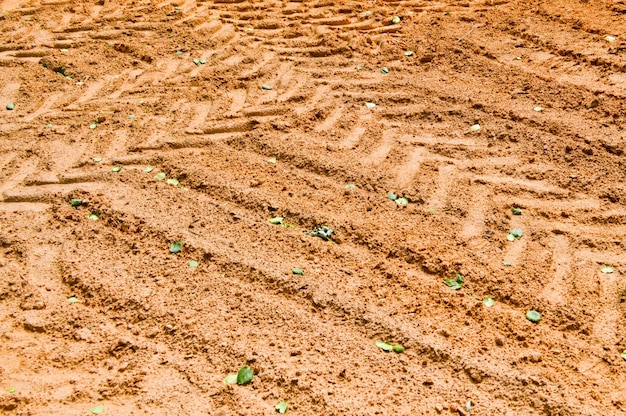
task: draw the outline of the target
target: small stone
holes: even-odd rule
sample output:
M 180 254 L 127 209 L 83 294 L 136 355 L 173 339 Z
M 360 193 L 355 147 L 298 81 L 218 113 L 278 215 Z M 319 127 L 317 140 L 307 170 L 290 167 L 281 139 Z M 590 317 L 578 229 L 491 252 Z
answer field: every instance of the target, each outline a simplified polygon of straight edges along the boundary
M 482 372 L 475 368 L 466 368 L 465 371 L 468 376 L 472 381 L 472 382 L 477 383 L 477 384 L 482 382 L 483 378 Z
M 504 344 L 503 340 L 500 338 L 496 338 L 495 340 L 495 344 L 500 347 L 502 347 Z
M 14 109 L 15 108 L 15 104 L 11 102 L 6 105 L 6 109 L 9 110 L 9 111 Z
M 24 320 L 23 327 L 28 331 L 41 333 L 45 332 L 45 323 L 42 319 L 37 316 L 27 315 Z
M 439 403 L 435 405 L 435 409 L 437 412 L 438 413 L 442 413 L 444 409 L 442 404 L 441 406 L 441 404 L 439 404 Z
M 424 380 L 422 384 L 426 386 L 430 386 L 434 384 L 434 381 L 432 379 L 428 378 L 429 379 Z
M 542 356 L 541 352 L 537 351 L 533 351 L 528 355 L 528 359 L 530 362 L 537 363 L 542 361 Z

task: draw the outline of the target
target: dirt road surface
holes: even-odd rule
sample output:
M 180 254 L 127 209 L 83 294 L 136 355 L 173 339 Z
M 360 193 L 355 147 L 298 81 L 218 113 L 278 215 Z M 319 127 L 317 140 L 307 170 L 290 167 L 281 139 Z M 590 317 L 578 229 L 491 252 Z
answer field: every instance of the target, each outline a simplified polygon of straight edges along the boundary
M 0 15 L 0 414 L 30 415 L 272 415 L 278 401 L 288 401 L 287 415 L 626 415 L 626 263 L 626 2 L 619 0 L 557 1 L 485 0 L 465 2 L 354 0 L 246 1 L 1 0 Z M 256 373 L 250 385 L 225 385 L 223 379 L 246 364 Z M 334 230 L 329 241 L 304 233 L 322 225 Z M 404 353 L 386 352 L 376 346 L 377 340 L 404 346 Z M 464 281 L 456 290 L 442 283 L 459 275 Z M 531 309 L 542 314 L 538 324 L 525 319 Z M 182 242 L 179 253 L 169 252 L 173 242 Z

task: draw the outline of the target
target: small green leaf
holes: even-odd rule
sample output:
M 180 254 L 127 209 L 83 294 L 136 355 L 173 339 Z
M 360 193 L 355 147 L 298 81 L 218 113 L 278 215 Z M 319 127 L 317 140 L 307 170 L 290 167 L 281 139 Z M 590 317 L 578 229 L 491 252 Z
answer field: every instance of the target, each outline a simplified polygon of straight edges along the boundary
M 401 205 L 399 206 L 404 206 L 408 205 L 409 201 L 406 197 L 402 197 L 395 200 L 396 204 Z
M 429 209 L 428 212 L 428 214 L 433 215 L 437 212 L 433 209 Z
M 99 414 L 103 413 L 104 409 L 104 405 L 101 404 L 91 409 L 91 413 L 94 414 Z
M 507 261 L 503 261 L 503 266 L 510 267 L 512 266 L 512 263 Z
M 98 163 L 102 161 L 103 159 L 100 157 L 95 157 L 91 160 L 93 160 L 93 162 Z
M 163 172 L 161 172 L 156 175 L 155 176 L 154 178 L 158 180 L 164 180 L 166 176 L 167 175 Z
M 199 264 L 197 261 L 190 261 L 187 263 L 189 267 L 196 268 L 200 265 Z
M 269 221 L 270 224 L 277 225 L 283 224 L 284 217 L 274 217 L 273 219 L 272 217 Z
M 144 172 L 149 173 L 153 171 L 155 169 L 151 166 L 147 166 L 144 170 Z
M 174 254 L 179 253 L 182 249 L 183 244 L 182 241 L 176 241 L 172 243 L 171 243 L 169 247 L 169 251 Z
M 621 358 L 623 358 L 625 361 L 626 359 L 626 350 L 625 350 L 620 354 Z
M 288 402 L 284 401 L 280 401 L 282 402 L 277 403 L 275 407 L 275 409 L 278 413 L 283 414 L 285 414 L 288 408 Z
M 350 190 L 355 189 L 356 189 L 356 185 L 352 184 L 349 184 L 345 185 L 345 188 Z
M 179 56 L 183 55 L 183 52 L 181 51 L 176 51 L 176 55 Z
M 405 349 L 402 345 L 398 344 L 394 345 L 393 346 L 393 351 L 396 353 L 402 353 L 406 350 Z
M 122 168 L 120 166 L 116 166 L 112 168 L 111 171 L 114 172 L 120 172 Z
M 511 210 L 513 215 L 522 215 L 522 209 L 518 208 L 512 208 Z
M 605 265 L 601 270 L 602 273 L 607 274 L 612 274 L 614 271 L 614 269 L 608 265 Z
M 386 352 L 388 352 L 392 351 L 393 348 L 391 344 L 387 342 L 383 341 L 377 341 L 375 344 L 376 346 Z
M 81 205 L 83 201 L 80 199 L 71 199 L 70 201 L 70 205 L 74 207 L 76 207 Z
M 98 125 L 99 123 L 97 121 L 95 121 L 93 122 L 89 125 L 90 130 L 91 129 L 95 129 Z
M 244 366 L 238 371 L 237 376 L 237 381 L 236 379 L 237 384 L 242 385 L 243 385 L 247 384 L 251 382 L 253 378 L 253 371 L 250 367 L 246 366 Z
M 483 302 L 486 307 L 490 307 L 494 306 L 495 302 L 491 297 L 488 297 L 484 298 Z
M 376 104 L 375 104 L 371 102 L 366 102 L 365 104 L 368 109 L 372 109 L 376 107 Z
M 171 179 L 167 179 L 166 183 L 173 186 L 177 186 L 179 185 L 179 181 L 175 178 L 169 178 Z
M 223 381 L 224 384 L 236 384 L 237 382 L 237 374 L 228 374 Z
M 401 19 L 399 16 L 394 16 L 392 19 L 392 23 L 395 24 L 396 24 L 400 23 Z
M 136 118 L 137 117 L 133 114 L 129 114 L 131 115 L 128 115 L 128 119 L 132 119 L 131 120 Z
M 95 221 L 99 220 L 99 219 L 98 215 L 92 213 L 87 216 L 88 219 Z
M 509 233 L 508 235 L 507 233 L 507 240 L 510 241 L 515 241 L 515 236 Z
M 405 56 L 409 57 L 413 55 L 415 53 L 411 50 L 408 50 L 404 52 L 404 56 Z
M 12 387 L 9 387 L 8 390 L 9 393 L 15 393 L 16 391 L 16 389 Z
M 273 88 L 272 86 L 266 85 L 262 85 L 262 89 L 265 90 L 272 90 Z
M 364 69 L 364 65 L 359 65 L 355 68 L 359 71 Z
M 68 298 L 68 302 L 71 303 L 79 303 L 79 300 L 74 296 L 70 296 L 72 297 Z
M 387 198 L 390 200 L 394 201 L 398 199 L 398 196 L 394 193 L 391 192 L 387 194 Z
M 514 237 L 514 238 L 519 239 L 523 236 L 523 230 L 519 228 L 514 228 L 508 233 Z
M 481 128 L 480 124 L 475 124 L 470 127 L 471 132 L 472 131 L 479 131 Z
M 292 271 L 293 274 L 298 275 L 303 275 L 304 273 L 303 269 L 299 268 L 293 268 Z
M 528 320 L 534 323 L 538 323 L 541 319 L 541 317 L 540 313 L 534 310 L 531 310 L 527 312 L 526 317 Z
M 459 274 L 458 273 L 454 279 L 449 279 L 443 280 L 443 283 L 447 286 L 451 288 L 451 290 L 458 290 L 462 288 L 464 284 L 464 278 Z
M 277 159 L 276 157 L 272 157 L 268 159 L 267 162 L 275 164 L 276 162 L 277 164 Z
M 380 71 L 382 72 L 380 73 L 387 74 L 389 73 L 389 69 L 386 67 L 382 67 Z
M 543 108 L 539 106 L 537 106 L 532 109 L 536 112 L 540 112 L 543 111 Z
M 15 108 L 15 104 L 11 102 L 6 104 L 6 109 L 9 110 L 9 111 L 14 109 Z

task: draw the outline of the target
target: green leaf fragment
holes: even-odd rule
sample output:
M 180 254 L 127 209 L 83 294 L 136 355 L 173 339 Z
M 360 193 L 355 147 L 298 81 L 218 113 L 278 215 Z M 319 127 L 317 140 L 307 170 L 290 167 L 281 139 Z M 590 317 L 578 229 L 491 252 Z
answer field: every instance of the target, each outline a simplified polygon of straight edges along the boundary
M 14 109 L 15 108 L 15 104 L 11 102 L 12 103 L 7 103 L 6 105 L 6 109 L 9 110 L 9 111 Z
M 390 200 L 395 201 L 398 199 L 398 196 L 394 193 L 391 192 L 387 194 L 387 198 Z
M 74 297 L 76 296 L 71 296 L 73 297 L 68 298 L 68 302 L 71 303 L 77 303 L 79 302 L 78 298 Z
M 614 271 L 614 269 L 608 265 L 605 265 L 601 270 L 602 273 L 607 274 L 612 274 Z
M 352 189 L 356 189 L 356 185 L 352 184 L 349 184 L 345 185 L 345 188 L 350 190 Z
M 189 267 L 196 268 L 200 265 L 199 264 L 197 261 L 189 261 L 188 264 Z
M 509 233 L 508 235 L 507 233 L 507 240 L 510 241 L 515 241 L 515 236 L 513 236 L 513 235 Z
M 198 58 L 194 58 L 193 61 L 193 63 L 197 66 L 201 65 L 200 64 L 200 60 Z
M 396 353 L 402 353 L 406 350 L 405 349 L 402 345 L 398 344 L 394 345 L 393 346 L 393 351 Z
M 247 384 L 251 382 L 253 378 L 253 370 L 248 366 L 244 366 L 238 371 L 237 376 L 237 381 L 236 379 L 237 384 L 242 385 L 243 385 Z
M 376 104 L 375 104 L 371 102 L 366 102 L 365 104 L 368 109 L 372 109 L 376 107 Z
M 364 69 L 364 65 L 359 65 L 355 68 L 359 71 Z
M 503 266 L 510 267 L 512 266 L 512 263 L 507 261 L 503 261 Z
M 470 127 L 471 132 L 472 131 L 479 131 L 481 128 L 480 124 L 475 124 Z
M 95 157 L 91 160 L 93 160 L 93 162 L 98 163 L 102 161 L 103 159 L 100 157 Z
M 523 230 L 519 228 L 514 228 L 508 233 L 511 235 L 515 238 L 518 239 L 522 237 L 523 235 Z
M 169 251 L 174 254 L 179 253 L 182 249 L 183 244 L 182 241 L 176 241 L 172 243 L 171 243 L 169 247 Z
M 169 178 L 171 179 L 167 179 L 166 183 L 173 186 L 177 186 L 179 185 L 179 181 L 175 178 Z
M 272 157 L 268 159 L 267 162 L 275 164 L 276 162 L 277 164 L 277 160 L 276 157 Z
M 91 413 L 94 414 L 99 414 L 103 413 L 104 409 L 104 405 L 101 404 L 91 409 Z
M 620 354 L 621 358 L 623 358 L 625 361 L 626 359 L 626 350 L 625 350 Z
M 131 115 L 128 115 L 128 119 L 134 119 L 137 117 L 133 114 L 129 114 Z
M 89 219 L 95 221 L 99 220 L 99 219 L 98 215 L 94 214 L 90 214 L 86 217 Z
M 408 205 L 409 201 L 406 197 L 401 197 L 403 198 L 398 198 L 395 200 L 396 204 L 401 205 L 399 206 L 404 206 Z
M 405 56 L 409 57 L 413 55 L 415 53 L 411 50 L 408 50 L 404 52 L 404 56 Z
M 293 274 L 298 275 L 303 275 L 304 273 L 303 269 L 299 268 L 293 268 L 292 271 Z
M 154 178 L 158 180 L 164 180 L 166 176 L 167 175 L 163 172 L 161 172 L 156 175 L 155 176 Z
M 269 223 L 275 225 L 279 225 L 283 223 L 284 217 L 274 217 L 269 220 Z
M 70 201 L 70 205 L 76 207 L 81 205 L 83 201 L 80 199 L 71 199 Z
M 531 310 L 526 313 L 526 319 L 534 323 L 538 323 L 541 319 L 541 317 L 540 313 L 534 310 Z
M 394 16 L 392 19 L 392 23 L 395 24 L 396 24 L 400 23 L 401 19 L 399 16 Z
M 236 384 L 237 382 L 237 374 L 228 374 L 223 381 L 224 384 Z
M 272 90 L 273 88 L 272 86 L 266 85 L 262 85 L 262 89 L 265 90 Z
M 486 307 L 490 307 L 494 306 L 495 302 L 491 297 L 488 297 L 484 298 L 483 302 Z
M 382 67 L 380 71 L 381 71 L 381 73 L 385 74 L 389 73 L 389 69 L 386 67 Z
M 183 52 L 181 51 L 176 51 L 176 55 L 179 56 L 183 55 Z
M 518 208 L 512 208 L 511 210 L 513 215 L 522 215 L 522 209 Z
M 114 172 L 120 172 L 122 168 L 120 166 L 116 166 L 112 168 L 111 171 Z
M 285 414 L 288 408 L 288 402 L 284 401 L 280 401 L 282 402 L 277 403 L 275 407 L 275 409 L 278 413 L 283 414 Z
M 458 290 L 462 288 L 464 284 L 464 278 L 459 274 L 457 274 L 455 278 L 443 280 L 443 282 L 446 286 L 450 287 L 451 290 Z
M 386 352 L 389 352 L 393 350 L 393 348 L 391 344 L 387 342 L 383 341 L 377 341 L 375 344 L 376 346 Z
M 149 173 L 153 171 L 155 169 L 151 166 L 147 166 L 144 170 L 144 172 Z
M 8 390 L 9 393 L 15 393 L 16 391 L 16 389 L 12 387 L 9 387 Z
M 98 125 L 99 123 L 95 121 L 93 122 L 89 125 L 90 130 L 91 129 L 95 129 Z

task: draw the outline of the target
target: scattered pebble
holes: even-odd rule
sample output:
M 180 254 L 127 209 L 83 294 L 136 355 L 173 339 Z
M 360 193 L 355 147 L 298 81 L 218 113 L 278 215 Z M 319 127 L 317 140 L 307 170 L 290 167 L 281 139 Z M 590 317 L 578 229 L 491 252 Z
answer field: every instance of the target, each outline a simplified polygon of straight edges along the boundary
M 6 109 L 9 110 L 9 111 L 14 109 L 15 108 L 15 104 L 11 102 L 6 105 Z

